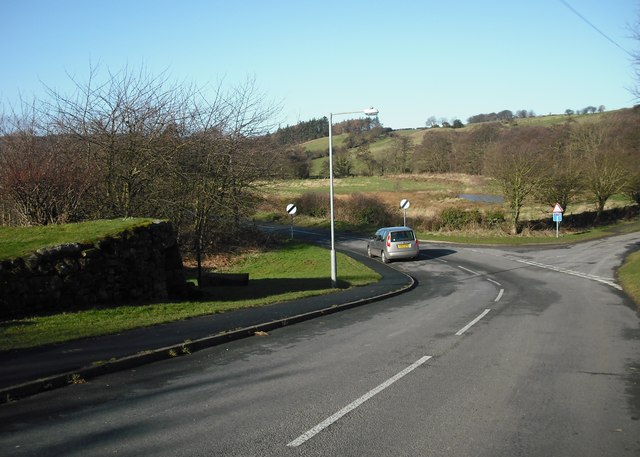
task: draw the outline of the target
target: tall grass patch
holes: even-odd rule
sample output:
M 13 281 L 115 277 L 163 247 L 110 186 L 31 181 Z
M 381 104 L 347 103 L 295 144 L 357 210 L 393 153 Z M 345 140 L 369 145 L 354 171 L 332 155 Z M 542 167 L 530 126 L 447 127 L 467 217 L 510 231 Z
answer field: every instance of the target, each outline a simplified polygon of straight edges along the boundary
M 346 198 L 340 198 L 338 208 L 338 217 L 342 220 L 357 226 L 387 226 L 392 224 L 392 216 L 387 205 L 377 199 L 375 196 L 357 193 Z
M 473 232 L 476 231 L 502 231 L 505 221 L 505 214 L 501 209 L 493 208 L 481 209 L 452 206 L 443 208 L 437 215 L 427 218 L 421 218 L 414 224 L 418 229 L 431 232 L 446 231 L 454 232 L 459 231 Z
M 619 279 L 623 288 L 628 295 L 632 297 L 640 312 L 640 251 L 628 256 L 624 264 L 618 271 Z
M 306 192 L 296 200 L 297 207 L 301 214 L 319 218 L 325 218 L 329 216 L 330 199 L 328 194 L 317 192 Z

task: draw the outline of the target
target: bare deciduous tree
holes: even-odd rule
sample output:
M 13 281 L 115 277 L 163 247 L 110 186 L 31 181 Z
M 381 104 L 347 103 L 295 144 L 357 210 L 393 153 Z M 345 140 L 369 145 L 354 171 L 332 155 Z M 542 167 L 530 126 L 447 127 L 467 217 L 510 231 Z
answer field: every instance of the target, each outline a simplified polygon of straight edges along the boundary
M 413 146 L 409 137 L 403 136 L 397 136 L 393 138 L 392 143 L 386 154 L 391 160 L 391 171 L 394 173 L 403 173 L 410 172 L 412 168 L 409 159 L 413 150 Z
M 274 149 L 267 139 L 257 139 L 271 127 L 270 123 L 279 108 L 265 101 L 263 94 L 259 93 L 253 80 L 226 92 L 219 85 L 207 99 L 200 91 L 194 93 L 189 104 L 190 112 L 180 148 L 173 156 L 169 168 L 171 172 L 170 178 L 158 184 L 152 199 L 160 212 L 180 224 L 191 238 L 195 249 L 198 253 L 223 234 L 227 241 L 239 231 L 241 218 L 252 214 L 256 201 L 253 195 L 253 188 L 256 181 L 267 178 L 276 172 L 278 163 L 269 156 Z
M 74 221 L 82 217 L 82 202 L 94 182 L 93 168 L 79 159 L 76 144 L 67 137 L 48 133 L 33 105 L 24 105 L 22 113 L 4 117 L 0 129 L 0 187 L 5 205 L 10 206 L 15 222 L 26 225 L 41 225 Z M 3 217 L 9 220 L 9 215 L 5 211 Z
M 376 160 L 371 151 L 369 144 L 365 144 L 358 147 L 356 154 L 357 159 L 365 165 L 365 169 L 364 174 L 368 176 L 373 176 L 377 173 L 382 174 L 381 164 Z
M 575 129 L 572 136 L 572 146 L 580 155 L 586 188 L 593 197 L 596 210 L 596 221 L 599 220 L 609 198 L 623 189 L 627 179 L 627 173 L 624 167 L 616 144 L 609 136 L 606 126 L 601 124 L 584 124 Z
M 138 71 L 127 68 L 115 73 L 108 72 L 105 81 L 98 81 L 98 68 L 91 68 L 87 83 L 71 79 L 75 84 L 75 94 L 67 95 L 48 88 L 48 98 L 45 108 L 50 125 L 56 126 L 61 134 L 70 135 L 82 144 L 85 161 L 96 163 L 101 171 L 101 179 L 95 191 L 97 209 L 99 217 L 127 217 L 147 212 L 149 184 L 160 175 L 172 152 L 173 144 L 165 141 L 165 131 L 180 125 L 185 115 L 185 90 L 171 84 L 167 75 L 153 76 L 142 68 Z
M 488 149 L 485 168 L 488 172 L 499 184 L 506 203 L 511 213 L 512 229 L 512 234 L 519 234 L 521 230 L 520 223 L 520 213 L 525 202 L 538 188 L 542 174 L 543 166 L 540 153 L 541 146 L 539 142 L 540 137 L 535 128 L 526 130 L 512 130 L 504 134 L 500 144 L 494 144 Z
M 542 203 L 552 206 L 558 203 L 566 212 L 573 200 L 584 188 L 583 166 L 581 156 L 570 144 L 570 137 L 571 133 L 568 126 L 559 126 L 548 131 L 549 143 L 542 151 L 544 161 L 547 165 L 543 173 L 537 195 L 537 199 Z
M 414 150 L 413 162 L 417 171 L 422 172 L 444 173 L 453 171 L 453 167 L 452 162 L 454 154 L 454 147 L 455 143 L 454 139 L 455 133 L 447 130 L 438 130 L 434 131 L 425 132 L 422 142 Z

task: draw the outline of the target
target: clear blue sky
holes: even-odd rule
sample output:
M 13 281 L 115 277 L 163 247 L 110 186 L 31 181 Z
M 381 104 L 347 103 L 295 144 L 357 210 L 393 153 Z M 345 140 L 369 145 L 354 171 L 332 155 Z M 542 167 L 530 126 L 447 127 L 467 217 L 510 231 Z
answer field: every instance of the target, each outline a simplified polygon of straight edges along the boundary
M 380 121 L 389 128 L 423 127 L 428 117 L 467 119 L 471 115 L 503 110 L 532 110 L 538 115 L 602 105 L 608 110 L 632 106 L 635 102 L 629 90 L 634 84 L 634 71 L 630 56 L 581 19 L 560 0 L 412 0 L 383 1 L 337 0 L 314 1 L 300 0 L 182 0 L 0 0 L 0 56 L 0 101 L 6 109 L 22 97 L 42 96 L 42 83 L 64 92 L 73 89 L 68 74 L 86 82 L 91 65 L 114 71 L 143 65 L 154 75 L 166 70 L 177 80 L 204 84 L 232 86 L 252 76 L 268 99 L 282 104 L 281 125 L 322 117 L 332 112 L 350 111 L 373 106 L 380 110 Z M 639 0 L 566 0 L 571 6 L 618 45 L 632 53 L 639 44 L 630 38 L 629 26 L 638 20 Z

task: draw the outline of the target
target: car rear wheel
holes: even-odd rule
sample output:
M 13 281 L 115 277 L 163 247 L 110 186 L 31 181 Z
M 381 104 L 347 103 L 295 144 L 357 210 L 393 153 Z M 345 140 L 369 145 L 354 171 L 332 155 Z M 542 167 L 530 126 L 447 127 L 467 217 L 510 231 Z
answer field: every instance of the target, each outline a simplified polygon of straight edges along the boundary
M 381 258 L 382 262 L 386 264 L 389 263 L 389 259 L 386 254 L 384 250 L 382 251 L 381 252 Z

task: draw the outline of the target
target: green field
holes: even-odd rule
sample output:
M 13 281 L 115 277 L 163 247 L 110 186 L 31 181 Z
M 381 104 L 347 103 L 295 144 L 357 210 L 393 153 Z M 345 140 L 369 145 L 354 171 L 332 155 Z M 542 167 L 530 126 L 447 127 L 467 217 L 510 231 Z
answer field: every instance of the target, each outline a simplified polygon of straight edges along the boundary
M 327 152 L 328 150 L 328 137 L 324 137 L 309 141 L 301 144 L 301 145 L 306 151 L 314 153 Z M 420 143 L 426 130 L 424 129 L 407 129 L 403 130 L 396 130 L 392 133 L 397 136 L 405 136 L 410 137 L 414 145 Z M 389 137 L 384 137 L 371 144 L 371 151 L 375 153 L 377 151 L 389 146 L 393 139 Z M 335 149 L 342 148 L 346 139 L 348 134 L 333 135 L 333 148 Z
M 334 179 L 334 191 L 336 195 L 347 195 L 355 193 L 398 192 L 433 192 L 441 194 L 454 194 L 469 191 L 490 192 L 492 188 L 488 180 L 479 177 L 472 180 L 458 179 L 457 175 L 416 175 L 358 176 Z M 311 179 L 307 180 L 286 180 L 272 181 L 261 185 L 261 190 L 267 193 L 282 195 L 298 196 L 307 191 L 315 191 L 328 192 L 328 179 Z

